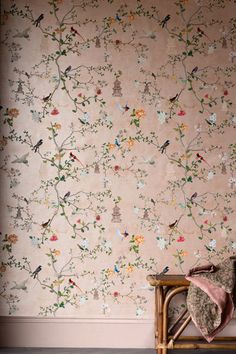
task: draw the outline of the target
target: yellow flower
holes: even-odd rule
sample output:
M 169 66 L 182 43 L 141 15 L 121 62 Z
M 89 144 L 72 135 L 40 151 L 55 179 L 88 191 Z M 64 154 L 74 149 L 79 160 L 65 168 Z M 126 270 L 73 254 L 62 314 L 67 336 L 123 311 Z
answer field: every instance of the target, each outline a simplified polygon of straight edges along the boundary
M 59 130 L 60 128 L 61 130 L 61 124 L 59 123 L 55 123 L 54 126 L 54 128 Z
M 15 108 L 11 108 L 13 109 L 8 110 L 8 112 L 7 112 L 10 117 L 12 118 L 16 118 L 19 114 L 19 110 Z
M 179 124 L 179 128 L 182 130 L 187 130 L 188 129 L 188 125 L 187 125 L 183 123 L 180 125 Z
M 56 256 L 60 256 L 61 255 L 61 251 L 59 250 L 53 250 L 52 253 Z
M 138 244 L 139 245 L 143 243 L 144 241 L 144 237 L 141 235 L 136 235 L 134 239 L 137 245 Z
M 65 279 L 60 279 L 62 280 L 57 280 L 53 281 L 53 286 L 57 286 L 61 285 L 64 280 Z
M 132 273 L 133 271 L 133 266 L 132 265 L 128 265 L 126 269 L 126 270 L 128 273 Z
M 108 276 L 112 276 L 114 273 L 113 269 L 108 268 L 107 270 L 107 274 Z
M 14 234 L 10 234 L 10 236 L 9 234 L 7 238 L 10 243 L 15 244 L 18 240 L 18 236 Z
M 135 114 L 138 119 L 139 119 L 145 116 L 145 111 L 142 109 L 138 109 L 140 110 L 136 110 Z
M 134 144 L 134 140 L 130 138 L 127 142 L 129 147 L 132 147 Z

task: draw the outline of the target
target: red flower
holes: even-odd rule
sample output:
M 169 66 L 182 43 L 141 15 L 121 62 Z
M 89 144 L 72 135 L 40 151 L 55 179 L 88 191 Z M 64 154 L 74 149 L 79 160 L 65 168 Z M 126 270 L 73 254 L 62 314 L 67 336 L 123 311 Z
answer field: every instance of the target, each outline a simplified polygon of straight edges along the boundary
M 204 97 L 207 98 L 210 96 L 207 94 L 206 93 Z
M 208 224 L 208 220 L 206 220 L 205 219 L 204 224 Z
M 121 168 L 117 165 L 115 165 L 114 168 L 115 171 L 117 171 Z
M 184 242 L 185 240 L 184 236 L 179 236 L 179 239 L 178 237 L 177 242 Z
M 59 113 L 58 109 L 56 108 L 54 108 L 51 113 L 51 115 L 58 115 Z
M 227 96 L 228 94 L 228 90 L 224 90 L 224 95 Z
M 179 116 L 183 116 L 187 113 L 183 110 L 181 110 L 177 113 L 178 115 Z
M 118 297 L 119 296 L 119 292 L 115 291 L 113 294 L 114 297 Z
M 80 93 L 79 92 L 78 97 L 82 97 L 82 93 Z
M 228 219 L 228 217 L 226 216 L 225 217 L 224 215 L 223 220 L 225 223 Z
M 97 222 L 98 221 L 101 219 L 100 215 L 97 215 L 96 218 Z
M 50 241 L 57 241 L 58 239 L 57 235 L 53 235 L 50 237 Z
M 121 43 L 121 41 L 120 40 L 116 40 L 115 43 L 116 45 L 120 45 Z
M 81 221 L 81 219 L 79 219 L 78 218 L 77 223 L 80 223 Z
M 102 93 L 101 89 L 99 87 L 96 91 L 96 94 L 99 95 Z

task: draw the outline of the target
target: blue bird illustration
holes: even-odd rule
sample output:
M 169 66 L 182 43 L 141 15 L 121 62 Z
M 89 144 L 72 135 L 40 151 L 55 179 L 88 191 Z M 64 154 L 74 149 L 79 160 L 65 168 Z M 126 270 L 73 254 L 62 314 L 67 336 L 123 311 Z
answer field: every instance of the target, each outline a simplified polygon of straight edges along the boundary
M 116 19 L 117 21 L 121 21 L 121 19 L 117 13 L 116 15 Z
M 115 145 L 118 147 L 122 146 L 121 145 L 119 140 L 118 139 L 117 137 L 115 140 Z
M 117 265 L 114 266 L 114 271 L 117 273 L 121 272 L 120 271 Z

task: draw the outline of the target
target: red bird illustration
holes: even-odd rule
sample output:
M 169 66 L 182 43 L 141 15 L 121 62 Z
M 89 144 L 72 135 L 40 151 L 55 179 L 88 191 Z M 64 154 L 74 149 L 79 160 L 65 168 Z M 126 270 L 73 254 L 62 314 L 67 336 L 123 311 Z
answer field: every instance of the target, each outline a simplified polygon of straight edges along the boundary
M 77 288 L 83 293 L 83 292 L 79 286 L 70 278 L 69 279 L 69 284 Z
M 83 163 L 71 152 L 70 151 L 70 156 L 73 161 L 76 160 L 77 161 L 84 167 Z
M 197 152 L 196 156 L 199 160 L 204 162 L 208 165 L 210 166 L 208 162 L 202 157 L 204 156 L 202 156 L 198 153 Z
M 85 40 L 76 29 L 73 28 L 75 27 L 71 27 L 71 29 L 70 29 L 72 33 L 77 35 L 82 38 L 83 41 L 85 41 Z

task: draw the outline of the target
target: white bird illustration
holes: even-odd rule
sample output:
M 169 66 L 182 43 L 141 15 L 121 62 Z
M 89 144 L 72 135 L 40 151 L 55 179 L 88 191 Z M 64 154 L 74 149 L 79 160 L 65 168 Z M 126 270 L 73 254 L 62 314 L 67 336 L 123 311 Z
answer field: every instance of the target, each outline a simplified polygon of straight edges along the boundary
M 28 162 L 27 158 L 29 154 L 30 153 L 27 153 L 25 154 L 20 157 L 19 157 L 16 155 L 15 154 L 16 159 L 11 162 L 13 163 L 22 163 L 27 165 L 28 167 Z
M 19 283 L 18 283 L 15 281 L 14 280 L 15 285 L 10 289 L 12 290 L 23 290 L 27 292 L 27 288 L 26 284 L 28 280 L 29 279 L 27 279 L 23 281 Z
M 17 33 L 12 37 L 15 38 L 24 38 L 29 40 L 29 35 L 30 27 L 27 28 L 21 32 L 20 33 L 17 29 Z

